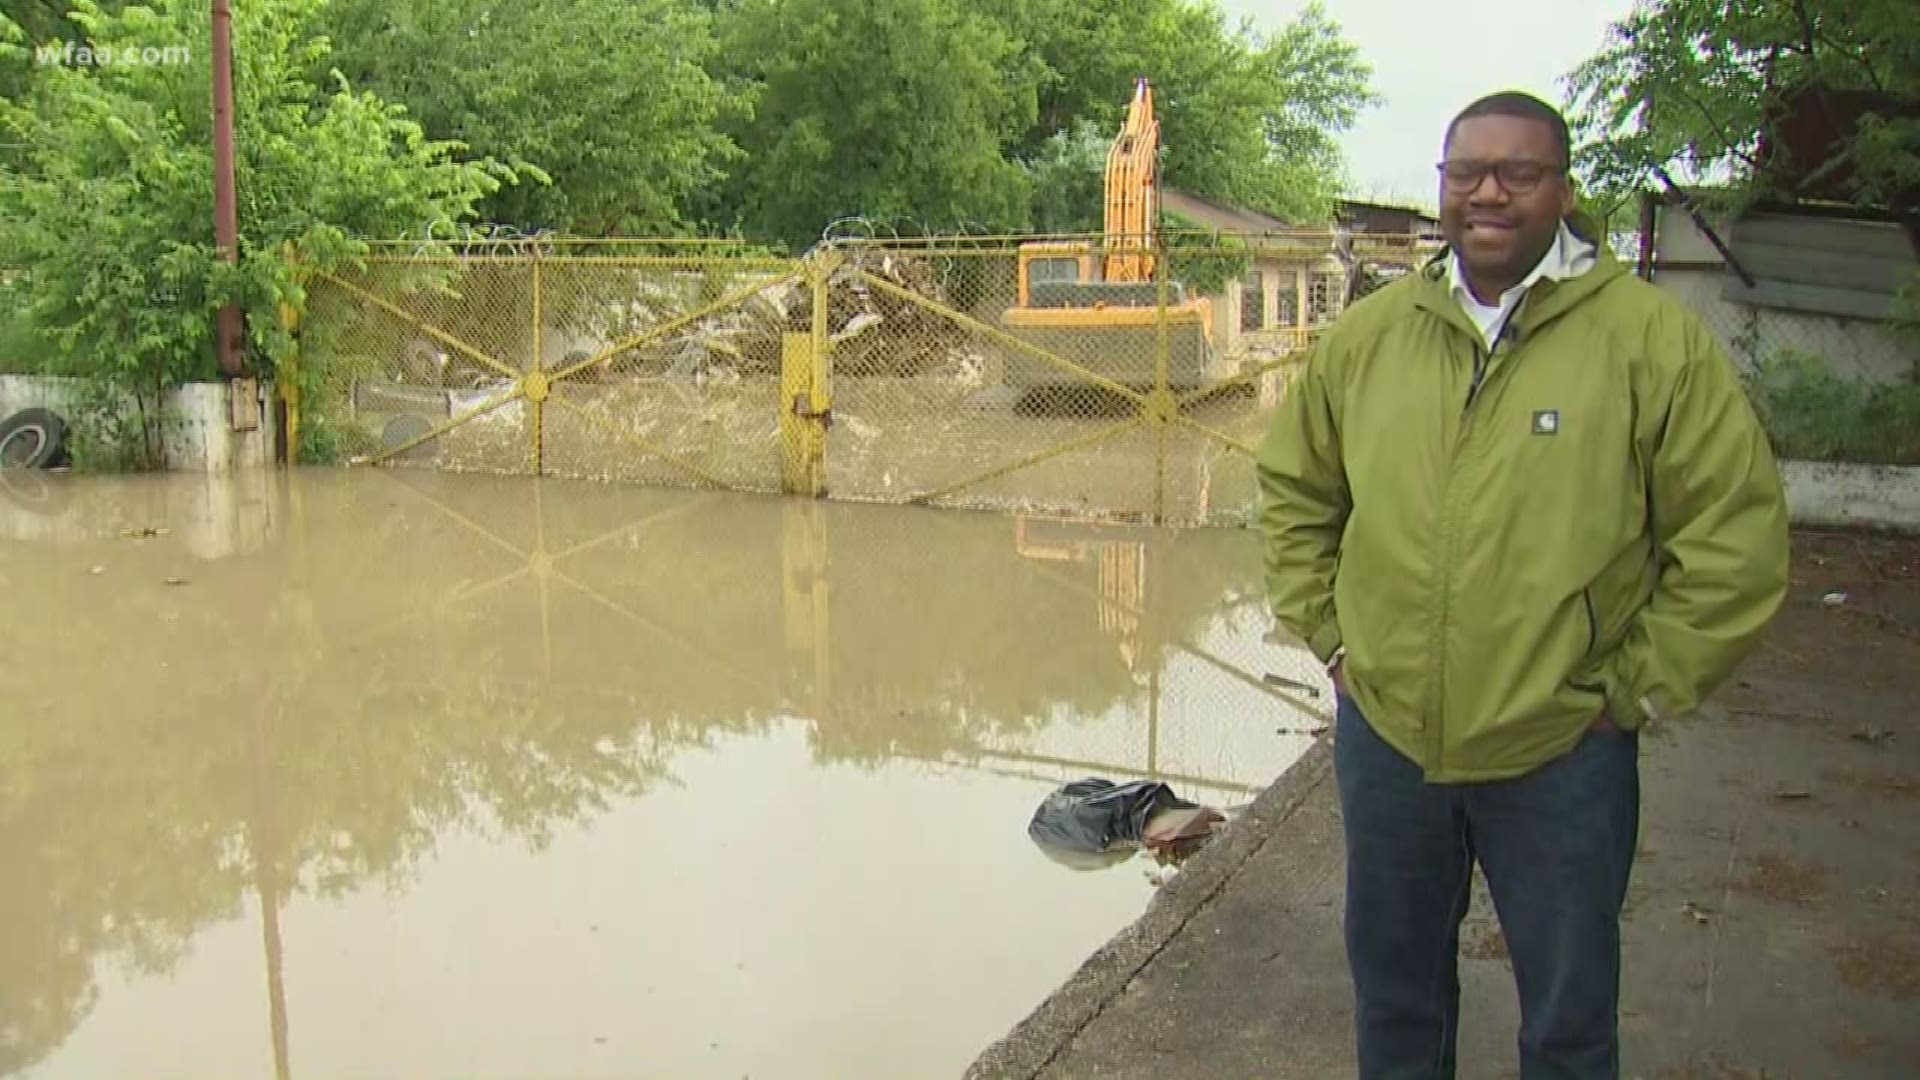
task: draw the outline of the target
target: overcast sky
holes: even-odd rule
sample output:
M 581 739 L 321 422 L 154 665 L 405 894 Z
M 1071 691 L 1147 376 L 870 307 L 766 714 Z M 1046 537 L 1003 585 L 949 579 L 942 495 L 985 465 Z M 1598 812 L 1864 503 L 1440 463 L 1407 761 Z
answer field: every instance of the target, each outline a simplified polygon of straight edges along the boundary
M 1483 94 L 1508 88 L 1532 92 L 1559 106 L 1565 101 L 1560 78 L 1603 45 L 1606 26 L 1630 12 L 1629 0 L 1326 0 L 1323 6 L 1374 69 L 1374 87 L 1387 101 L 1366 113 L 1344 140 L 1357 195 L 1412 199 L 1431 205 L 1437 198 L 1435 164 L 1448 120 L 1461 108 Z M 1304 0 L 1220 0 L 1230 17 L 1250 16 L 1261 30 L 1271 31 L 1289 20 L 1304 6 Z

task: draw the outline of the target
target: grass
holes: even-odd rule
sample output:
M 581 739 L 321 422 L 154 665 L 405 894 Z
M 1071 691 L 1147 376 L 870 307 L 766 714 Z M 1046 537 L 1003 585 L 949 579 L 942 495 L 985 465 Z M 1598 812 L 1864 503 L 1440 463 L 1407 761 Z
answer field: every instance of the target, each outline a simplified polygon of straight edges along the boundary
M 0 308 L 0 375 L 13 374 L 30 374 L 38 371 L 37 355 L 39 347 L 24 319 L 12 317 L 4 308 Z
M 1747 376 L 1747 388 L 1779 456 L 1801 460 L 1893 465 L 1920 465 L 1920 375 L 1888 383 L 1843 378 L 1832 373 L 1821 357 L 1784 351 Z

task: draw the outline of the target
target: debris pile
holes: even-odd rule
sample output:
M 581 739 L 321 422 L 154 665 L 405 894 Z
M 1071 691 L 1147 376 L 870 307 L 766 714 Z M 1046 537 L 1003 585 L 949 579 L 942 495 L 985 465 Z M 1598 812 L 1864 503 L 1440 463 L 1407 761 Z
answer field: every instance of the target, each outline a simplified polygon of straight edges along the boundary
M 951 303 L 937 267 L 928 259 L 854 249 L 827 280 L 827 334 L 833 349 L 836 375 L 914 375 L 928 373 L 968 348 L 968 332 L 957 323 L 915 299 L 868 284 L 864 272 L 922 300 L 948 307 Z M 741 375 L 773 375 L 779 370 L 782 337 L 789 333 L 809 333 L 812 328 L 812 288 L 798 280 L 759 292 L 739 307 L 702 319 L 675 339 L 676 351 L 703 354 L 705 359 Z
M 1228 817 L 1221 812 L 1180 798 L 1166 783 L 1155 781 L 1116 782 L 1091 776 L 1062 786 L 1044 800 L 1028 823 L 1028 835 L 1050 858 L 1077 869 L 1096 869 L 1128 860 L 1142 849 L 1152 854 L 1161 865 L 1182 862 L 1212 837 Z
M 924 375 L 978 352 L 969 330 L 922 302 L 958 308 L 947 278 L 985 273 L 981 266 L 954 267 L 934 258 L 849 245 L 827 283 L 827 330 L 834 349 L 834 369 L 842 375 Z M 569 375 L 569 381 L 611 383 L 665 379 L 687 383 L 779 375 L 784 335 L 811 332 L 814 293 L 803 278 L 769 286 L 641 345 L 620 351 Z M 770 281 L 778 272 L 763 265 L 749 271 L 720 261 L 668 269 L 572 269 L 562 257 L 551 272 L 549 338 L 573 341 L 561 364 L 572 369 L 609 346 L 687 317 L 738 291 L 752 289 L 756 274 Z M 521 334 L 516 286 L 493 281 L 464 279 L 445 286 L 464 301 L 453 308 L 440 288 L 407 295 L 402 303 L 420 322 L 477 342 L 499 357 L 518 357 L 532 348 L 531 336 Z M 497 393 L 513 381 L 422 330 L 403 330 L 394 355 L 385 361 L 383 382 Z M 896 287 L 901 293 L 871 286 L 863 273 Z
M 931 373 L 950 361 L 970 355 L 968 330 L 920 301 L 948 307 L 954 304 L 936 262 L 892 252 L 850 249 L 828 279 L 826 320 L 835 374 L 907 376 Z M 812 331 L 814 293 L 807 280 L 795 280 L 757 290 L 742 301 L 702 317 L 661 338 L 602 360 L 577 378 L 602 382 L 657 378 L 699 384 L 748 377 L 771 378 L 780 372 L 783 337 Z M 679 288 L 669 288 L 648 279 L 622 285 L 623 296 L 606 299 L 610 315 L 578 318 L 569 330 L 594 350 L 575 349 L 567 365 L 594 355 L 604 345 L 644 334 L 649 328 L 679 320 L 752 282 L 722 270 L 723 280 L 707 270 L 686 270 Z M 908 296 L 870 285 L 863 273 L 895 286 Z

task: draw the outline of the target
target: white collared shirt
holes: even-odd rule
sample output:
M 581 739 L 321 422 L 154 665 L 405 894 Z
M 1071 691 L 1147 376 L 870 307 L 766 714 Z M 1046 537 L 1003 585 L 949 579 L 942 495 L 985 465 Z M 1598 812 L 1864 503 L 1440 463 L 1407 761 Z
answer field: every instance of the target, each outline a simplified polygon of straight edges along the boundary
M 1503 293 L 1495 305 L 1481 304 L 1466 285 L 1458 254 L 1449 261 L 1449 282 L 1452 293 L 1481 332 L 1490 349 L 1512 312 L 1530 287 L 1542 279 L 1565 280 L 1590 270 L 1597 260 L 1595 245 L 1579 239 L 1562 221 L 1554 243 L 1524 279 Z

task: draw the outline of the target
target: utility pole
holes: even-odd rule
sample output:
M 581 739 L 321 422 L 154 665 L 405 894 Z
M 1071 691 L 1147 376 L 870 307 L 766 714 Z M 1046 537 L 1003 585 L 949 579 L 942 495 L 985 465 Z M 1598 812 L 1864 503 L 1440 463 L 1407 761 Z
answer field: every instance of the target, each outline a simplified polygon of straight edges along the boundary
M 219 254 L 231 264 L 239 264 L 234 140 L 232 59 L 231 50 L 231 0 L 212 0 L 212 75 L 214 106 L 214 132 L 216 243 Z M 217 357 L 221 373 L 231 379 L 244 373 L 242 317 L 238 306 L 230 302 L 220 309 L 217 326 Z

